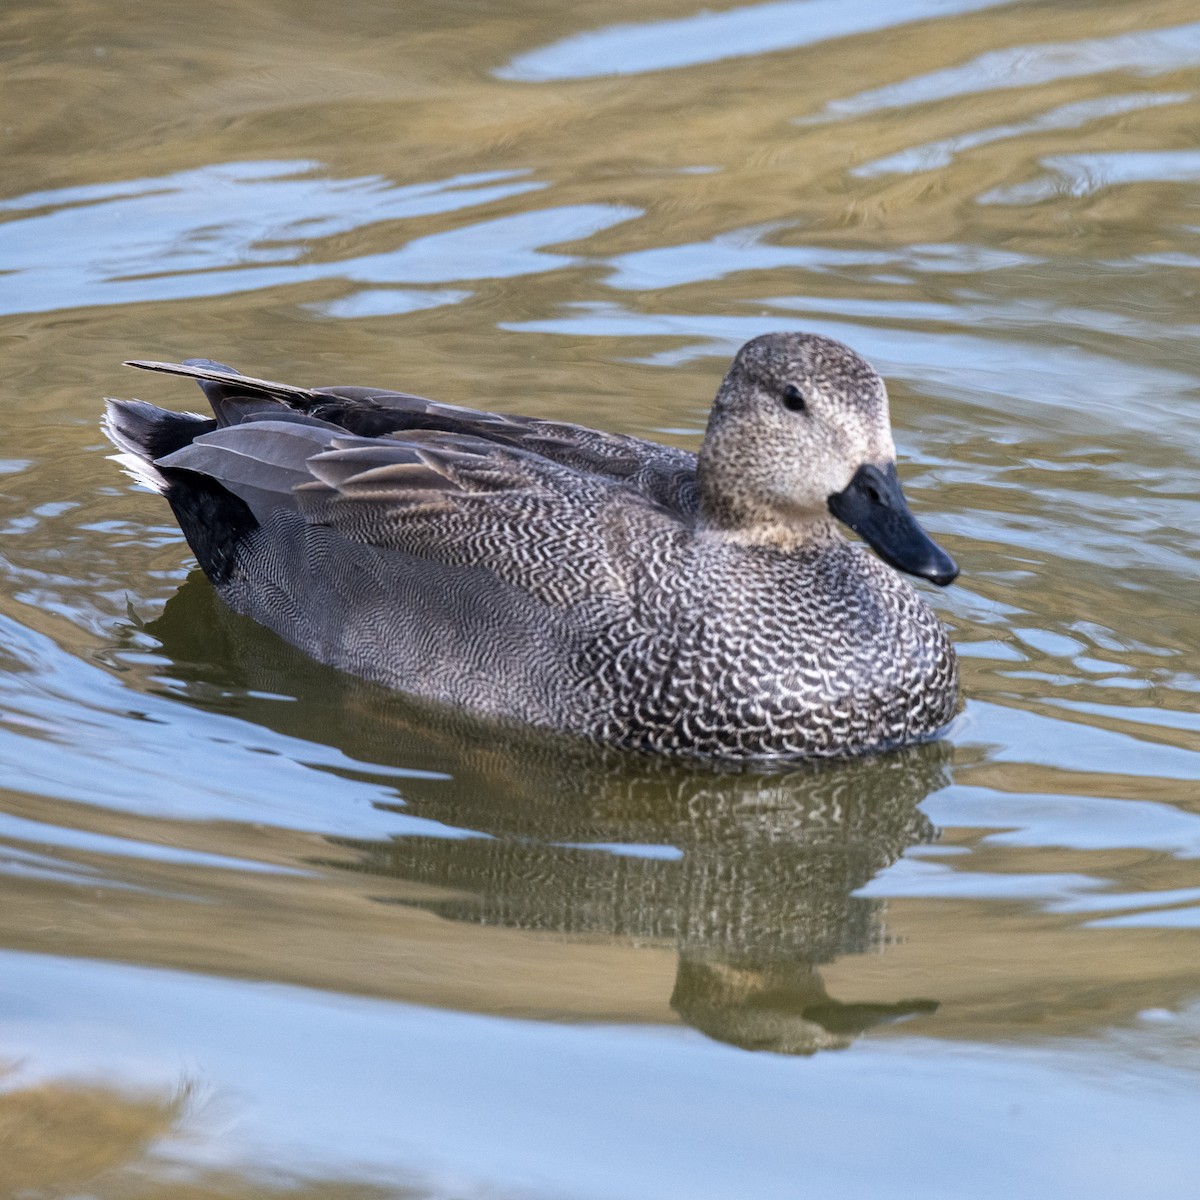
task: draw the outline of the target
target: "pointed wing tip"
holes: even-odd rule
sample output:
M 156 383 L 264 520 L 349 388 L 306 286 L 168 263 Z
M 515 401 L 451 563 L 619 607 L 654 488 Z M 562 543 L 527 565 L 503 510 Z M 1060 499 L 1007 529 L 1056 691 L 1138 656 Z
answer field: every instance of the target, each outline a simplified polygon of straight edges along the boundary
M 244 378 L 236 369 L 211 359 L 187 359 L 183 364 L 152 360 L 124 360 L 122 365 L 150 371 L 162 372 L 205 379 L 215 375 L 222 376 L 226 375 L 240 379 Z

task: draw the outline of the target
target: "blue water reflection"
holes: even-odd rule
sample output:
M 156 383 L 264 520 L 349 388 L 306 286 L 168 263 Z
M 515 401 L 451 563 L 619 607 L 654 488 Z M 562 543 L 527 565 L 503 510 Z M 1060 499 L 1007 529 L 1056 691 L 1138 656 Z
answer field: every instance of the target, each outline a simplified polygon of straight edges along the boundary
M 371 835 L 400 828 L 437 836 L 461 836 L 435 822 L 396 813 L 383 814 L 377 805 L 396 802 L 394 787 L 353 778 L 360 765 L 332 747 L 283 735 L 229 715 L 181 707 L 167 695 L 130 695 L 120 677 L 63 651 L 49 639 L 0 616 L 6 667 L 0 678 L 0 702 L 7 718 L 0 726 L 0 763 L 24 792 L 119 811 L 196 820 L 262 820 L 286 828 Z M 426 770 L 371 766 L 372 777 L 430 778 Z M 219 756 L 221 772 L 212 771 L 213 755 Z M 335 789 L 340 803 L 329 802 Z
M 1019 847 L 1069 848 L 1081 851 L 1099 851 L 1133 847 L 1189 859 L 1200 858 L 1200 815 L 1173 806 L 1145 800 L 1133 801 L 1082 795 L 1059 795 L 1043 793 L 1007 793 L 984 787 L 956 784 L 931 795 L 922 807 L 938 827 L 986 831 L 980 844 Z
M 783 244 L 768 240 L 772 234 L 786 234 L 787 225 L 731 229 L 704 242 L 658 246 L 614 256 L 606 261 L 611 270 L 606 280 L 608 287 L 624 291 L 654 290 L 722 279 L 736 272 L 793 268 L 816 274 L 837 274 L 861 268 L 867 277 L 882 280 L 890 276 L 928 273 L 973 275 L 983 272 L 1033 265 L 1043 260 L 1037 256 L 971 244 L 934 244 L 908 245 L 894 249 L 858 249 L 812 244 Z
M 868 177 L 893 173 L 913 174 L 947 167 L 963 152 L 1009 138 L 1050 131 L 1077 129 L 1098 120 L 1151 107 L 1186 103 L 1192 99 L 1190 92 L 1112 96 L 1062 105 L 1035 116 L 1003 125 L 980 129 L 927 143 L 854 167 L 851 173 L 857 176 Z
M 835 118 L 924 104 L 998 90 L 1019 89 L 1110 72 L 1121 72 L 1150 77 L 1200 65 L 1200 22 L 1159 29 L 1140 29 L 1108 37 L 1065 42 L 1042 42 L 989 51 L 953 67 L 908 77 L 899 82 L 828 102 L 821 116 Z
M 1049 156 L 1041 161 L 1046 173 L 1031 181 L 990 190 L 978 197 L 981 204 L 1023 205 L 1036 204 L 1060 196 L 1078 197 L 1093 194 L 1103 189 L 1156 182 L 1185 183 L 1200 182 L 1200 149 L 1098 152 Z
M 893 1200 L 927 1197 L 1008 1200 L 1015 1194 L 1085 1200 L 1150 1193 L 1160 1200 L 1190 1200 L 1194 1194 L 1193 1131 L 1200 1112 L 1194 1085 L 1200 1013 L 1148 1013 L 1134 1043 L 1118 1035 L 1099 1042 L 997 1047 L 901 1037 L 806 1061 L 747 1055 L 679 1030 L 523 1022 L 115 965 L 5 952 L 0 963 L 0 1034 L 8 1051 L 37 1065 L 18 1078 L 27 1084 L 68 1072 L 104 1077 L 116 1086 L 169 1091 L 197 1073 L 226 1096 L 218 1119 L 199 1112 L 193 1123 L 219 1133 L 203 1157 L 213 1167 L 345 1180 L 343 1188 L 408 1184 L 420 1195 L 509 1194 L 659 1200 L 793 1199 L 808 1194 L 804 1180 L 836 1181 L 837 1196 Z M 155 1155 L 160 1169 L 191 1155 L 179 1141 Z
M 545 188 L 517 171 L 481 172 L 402 187 L 377 176 L 333 179 L 308 162 L 222 164 L 139 182 L 31 194 L 0 203 L 0 258 L 8 273 L 0 276 L 0 313 L 35 313 L 70 308 L 221 296 L 273 287 L 327 281 L 367 284 L 430 284 L 534 274 L 575 264 L 573 256 L 545 252 L 542 247 L 583 238 L 639 215 L 638 210 L 620 205 L 578 204 L 525 211 L 413 239 L 381 253 L 321 260 L 321 241 L 364 227 L 482 206 Z M 396 313 L 455 302 L 468 293 L 408 291 L 331 301 L 337 315 Z
M 856 34 L 891 28 L 923 20 L 1003 6 L 1011 0 L 897 0 L 885 6 L 873 0 L 780 0 L 776 2 L 740 7 L 720 12 L 703 11 L 681 19 L 614 26 L 570 37 L 558 43 L 521 54 L 496 73 L 499 78 L 527 82 L 591 78 L 659 71 L 801 47 Z
M 1001 336 L 864 322 L 860 325 L 826 318 L 822 313 L 847 305 L 860 312 L 871 302 L 815 300 L 779 295 L 758 301 L 778 313 L 805 312 L 803 327 L 854 345 L 887 376 L 917 383 L 925 390 L 990 409 L 1004 396 L 1005 410 L 1045 425 L 1095 433 L 1098 421 L 1113 428 L 1137 429 L 1177 439 L 1182 425 L 1200 423 L 1200 415 L 1167 399 L 1192 389 L 1200 376 L 1183 369 L 1135 365 L 1088 348 L 1040 343 L 1037 347 Z M 705 315 L 637 312 L 612 302 L 570 304 L 559 317 L 501 324 L 506 329 L 602 337 L 669 339 L 677 343 L 672 348 L 653 351 L 638 361 L 671 367 L 706 356 L 727 357 L 746 340 L 787 323 L 781 315 Z M 896 319 L 904 319 L 904 303 L 891 304 Z M 1162 421 L 1146 422 L 1157 411 Z

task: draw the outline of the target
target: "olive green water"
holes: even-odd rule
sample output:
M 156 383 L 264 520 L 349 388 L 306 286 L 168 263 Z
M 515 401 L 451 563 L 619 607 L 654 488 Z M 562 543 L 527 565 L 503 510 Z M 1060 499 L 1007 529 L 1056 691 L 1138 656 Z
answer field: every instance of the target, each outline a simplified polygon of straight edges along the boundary
M 1196 1197 L 1200 1108 L 1200 325 L 1200 11 L 1182 0 L 1007 4 L 989 0 L 800 0 L 704 10 L 680 0 L 421 4 L 7 2 L 0 15 L 0 1155 L 0 1195 L 30 1197 L 516 1197 L 594 1200 L 793 1197 Z M 626 758 L 450 722 L 312 664 L 216 605 L 160 499 L 135 489 L 107 458 L 96 424 L 104 394 L 196 407 L 189 385 L 123 370 L 121 359 L 208 356 L 290 382 L 382 384 L 695 446 L 727 357 L 746 338 L 776 327 L 816 330 L 851 342 L 888 378 L 905 485 L 922 520 L 964 567 L 959 585 L 933 596 L 963 655 L 966 708 L 943 743 L 872 761 L 739 775 Z

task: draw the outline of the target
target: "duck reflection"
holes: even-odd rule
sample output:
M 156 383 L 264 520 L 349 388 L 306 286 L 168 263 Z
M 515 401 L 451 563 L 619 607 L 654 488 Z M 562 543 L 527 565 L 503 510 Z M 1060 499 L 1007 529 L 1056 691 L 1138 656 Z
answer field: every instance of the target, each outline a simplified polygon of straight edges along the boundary
M 357 858 L 325 865 L 438 886 L 442 898 L 406 902 L 450 920 L 677 947 L 679 960 L 671 1005 L 684 1021 L 713 1038 L 745 1048 L 796 1054 L 845 1045 L 876 1024 L 936 1010 L 933 1000 L 903 999 L 883 1004 L 836 1000 L 826 992 L 819 968 L 842 955 L 871 952 L 886 942 L 882 902 L 855 893 L 911 846 L 934 839 L 935 831 L 917 804 L 946 781 L 946 747 L 936 744 L 869 759 L 733 769 L 647 758 L 567 740 L 488 726 L 433 710 L 313 663 L 250 622 L 227 612 L 197 575 L 178 592 L 148 629 L 170 657 L 185 696 L 293 736 L 334 746 L 359 763 L 429 771 L 400 781 L 396 810 L 437 821 L 462 836 L 397 836 L 387 840 L 333 839 Z

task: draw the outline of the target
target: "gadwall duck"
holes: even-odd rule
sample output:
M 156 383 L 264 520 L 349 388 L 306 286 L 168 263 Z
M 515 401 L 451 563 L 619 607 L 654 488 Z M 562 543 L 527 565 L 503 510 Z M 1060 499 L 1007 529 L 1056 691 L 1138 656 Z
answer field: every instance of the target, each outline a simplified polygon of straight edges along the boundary
M 322 661 L 426 700 L 643 751 L 731 758 L 830 756 L 880 750 L 932 737 L 952 718 L 958 703 L 957 664 L 944 629 L 922 598 L 891 567 L 945 586 L 958 569 L 910 515 L 897 478 L 885 386 L 871 366 L 847 346 L 818 335 L 776 332 L 743 345 L 718 391 L 700 454 L 565 423 L 460 408 L 403 393 L 358 387 L 299 388 L 251 378 L 209 360 L 129 365 L 198 379 L 215 417 L 167 411 L 141 401 L 110 401 L 104 427 L 135 478 L 165 495 L 202 569 L 228 604 Z M 856 531 L 884 561 L 843 539 L 838 521 Z

